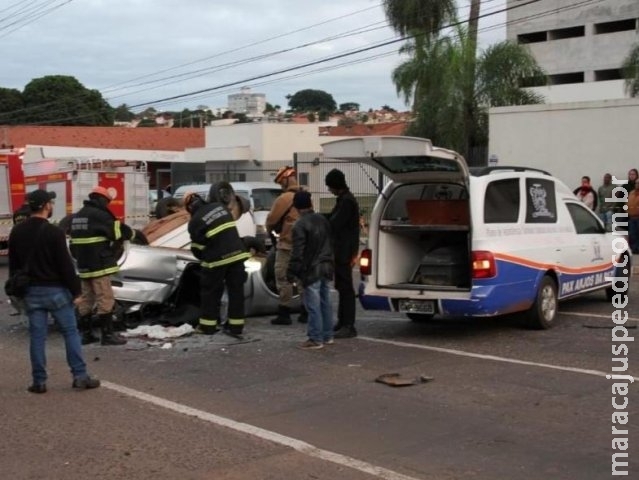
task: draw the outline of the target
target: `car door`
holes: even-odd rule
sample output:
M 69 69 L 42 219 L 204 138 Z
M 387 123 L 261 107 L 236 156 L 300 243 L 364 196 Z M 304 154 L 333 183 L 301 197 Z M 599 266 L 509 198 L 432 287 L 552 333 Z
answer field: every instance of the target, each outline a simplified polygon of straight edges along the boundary
M 562 286 L 560 296 L 565 297 L 574 295 L 599 288 L 607 284 L 605 277 L 612 274 L 612 257 L 613 253 L 611 237 L 606 231 L 602 223 L 588 207 L 578 202 L 566 202 L 566 206 L 575 229 L 575 233 L 569 246 L 563 253 L 565 262 L 565 273 L 568 277 Z

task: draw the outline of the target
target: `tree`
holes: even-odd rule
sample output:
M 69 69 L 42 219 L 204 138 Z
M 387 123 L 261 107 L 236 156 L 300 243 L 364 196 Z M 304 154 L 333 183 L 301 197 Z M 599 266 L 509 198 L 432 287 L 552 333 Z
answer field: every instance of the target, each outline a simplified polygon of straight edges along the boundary
M 289 98 L 288 103 L 291 109 L 296 112 L 315 112 L 323 109 L 329 112 L 334 112 L 337 107 L 336 103 L 332 95 L 326 92 L 321 90 L 306 89 L 297 92 Z
M 135 113 L 131 112 L 129 108 L 125 103 L 115 108 L 114 113 L 114 120 L 121 122 L 131 122 L 135 117 Z
M 622 66 L 622 72 L 626 91 L 630 97 L 635 97 L 639 96 L 639 43 L 635 44 L 625 59 Z
M 351 102 L 347 102 L 339 105 L 339 110 L 344 111 L 359 111 L 360 105 L 359 103 Z
M 391 27 L 403 36 L 412 35 L 416 33 L 421 34 L 418 36 L 427 36 L 437 35 L 442 26 L 456 19 L 456 6 L 454 0 L 384 0 L 384 10 Z
M 264 110 L 262 113 L 264 114 L 275 113 L 277 109 L 276 107 L 275 107 L 271 104 L 267 102 Z
M 22 94 L 24 100 L 25 110 L 24 119 L 25 123 L 35 123 L 47 125 L 95 126 L 113 126 L 114 110 L 103 98 L 99 91 L 87 89 L 76 78 L 69 76 L 54 75 L 34 79 L 26 85 Z
M 522 89 L 522 80 L 534 78 L 537 83 L 543 83 L 544 74 L 526 47 L 507 42 L 503 42 L 490 48 L 477 57 L 477 36 L 476 21 L 479 14 L 479 1 L 472 0 L 468 30 L 460 25 L 445 35 L 440 32 L 443 25 L 455 19 L 454 2 L 446 0 L 422 0 L 416 8 L 429 9 L 436 14 L 420 23 L 415 9 L 409 15 L 397 4 L 394 9 L 389 9 L 390 4 L 405 3 L 404 9 L 413 1 L 385 2 L 387 15 L 396 14 L 389 21 L 399 33 L 411 35 L 399 52 L 408 55 L 409 59 L 398 66 L 391 75 L 398 91 L 411 106 L 416 119 L 409 128 L 408 134 L 430 138 L 437 145 L 457 150 L 468 158 L 474 147 L 487 145 L 487 108 L 491 106 L 515 104 L 538 103 L 543 99 Z
M 398 92 L 408 104 L 412 100 L 416 119 L 408 129 L 408 134 L 430 138 L 434 144 L 456 150 L 469 158 L 472 148 L 487 144 L 487 108 L 494 106 L 539 103 L 544 99 L 520 87 L 523 79 L 534 79 L 537 84 L 543 83 L 545 76 L 527 47 L 506 41 L 489 47 L 477 60 L 469 58 L 468 49 L 473 48 L 465 29 L 459 25 L 454 36 L 449 37 L 431 38 L 420 47 L 411 41 L 402 50 L 411 57 L 393 71 L 393 79 Z M 474 93 L 467 99 L 468 92 Z M 468 71 L 474 72 L 472 78 Z M 473 86 L 468 86 L 470 80 Z
M 23 112 L 24 106 L 24 101 L 21 92 L 16 89 L 0 88 L 0 124 L 17 124 L 21 123 L 21 116 L 25 113 Z
M 310 123 L 314 123 L 316 120 L 316 115 L 313 113 L 311 112 L 307 114 L 307 119 Z
M 137 127 L 157 127 L 158 125 L 155 120 L 154 118 L 143 118 L 137 125 Z

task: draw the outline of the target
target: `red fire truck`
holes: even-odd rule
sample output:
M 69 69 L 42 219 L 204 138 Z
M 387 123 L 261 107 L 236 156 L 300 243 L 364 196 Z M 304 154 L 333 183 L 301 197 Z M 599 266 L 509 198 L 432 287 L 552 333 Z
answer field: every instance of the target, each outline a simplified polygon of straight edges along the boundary
M 24 202 L 25 194 L 39 188 L 55 192 L 57 200 L 54 207 L 52 221 L 58 221 L 79 209 L 93 187 L 98 184 L 108 189 L 114 198 L 109 207 L 115 216 L 133 228 L 141 229 L 149 222 L 149 185 L 147 168 L 145 162 L 135 161 L 103 160 L 88 158 L 47 158 L 28 162 L 23 160 L 20 152 L 16 150 L 0 150 L 0 255 L 7 255 L 7 242 L 12 223 L 12 215 Z

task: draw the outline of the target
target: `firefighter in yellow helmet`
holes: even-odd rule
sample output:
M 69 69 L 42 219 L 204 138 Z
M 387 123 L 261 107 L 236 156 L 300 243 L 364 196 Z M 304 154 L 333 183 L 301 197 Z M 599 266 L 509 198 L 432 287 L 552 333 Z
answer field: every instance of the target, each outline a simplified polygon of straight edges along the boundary
M 198 332 L 209 335 L 215 334 L 219 329 L 221 301 L 225 286 L 228 294 L 228 319 L 224 327 L 226 332 L 232 335 L 241 335 L 245 324 L 244 311 L 244 284 L 247 278 L 244 263 L 250 256 L 240 236 L 232 215 L 223 203 L 217 201 L 207 202 L 197 194 L 187 193 L 183 204 L 192 217 L 187 227 L 191 238 L 191 252 L 201 261 L 200 292 L 201 309 L 198 328 Z
M 287 271 L 291 256 L 292 248 L 292 226 L 299 217 L 299 213 L 293 205 L 293 197 L 300 188 L 296 177 L 297 173 L 294 168 L 287 166 L 280 169 L 273 180 L 282 187 L 283 192 L 274 202 L 266 220 L 266 227 L 268 232 L 276 232 L 279 236 L 276 242 L 275 274 L 276 284 L 279 294 L 278 315 L 270 321 L 272 325 L 290 325 L 292 321 L 290 316 L 293 293 L 293 285 L 287 278 Z M 304 311 L 299 320 L 304 322 Z
M 78 322 L 82 335 L 82 343 L 85 344 L 97 341 L 92 332 L 92 322 L 94 307 L 101 327 L 101 345 L 125 345 L 126 340 L 114 332 L 113 319 L 115 300 L 111 284 L 111 276 L 119 271 L 117 254 L 122 241 L 134 239 L 135 231 L 117 219 L 107 207 L 113 199 L 108 189 L 96 185 L 92 190 L 82 208 L 73 215 L 70 226 L 70 250 L 76 261 L 82 288 L 82 294 L 77 305 L 79 317 Z

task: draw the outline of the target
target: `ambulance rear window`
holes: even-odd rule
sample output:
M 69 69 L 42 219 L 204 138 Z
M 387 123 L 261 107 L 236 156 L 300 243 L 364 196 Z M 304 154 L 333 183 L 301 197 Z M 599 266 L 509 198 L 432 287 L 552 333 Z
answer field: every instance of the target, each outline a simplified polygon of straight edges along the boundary
M 520 192 L 519 179 L 514 179 L 500 180 L 494 181 L 489 183 L 486 189 L 484 204 L 484 223 L 515 223 L 518 221 L 520 208 Z

